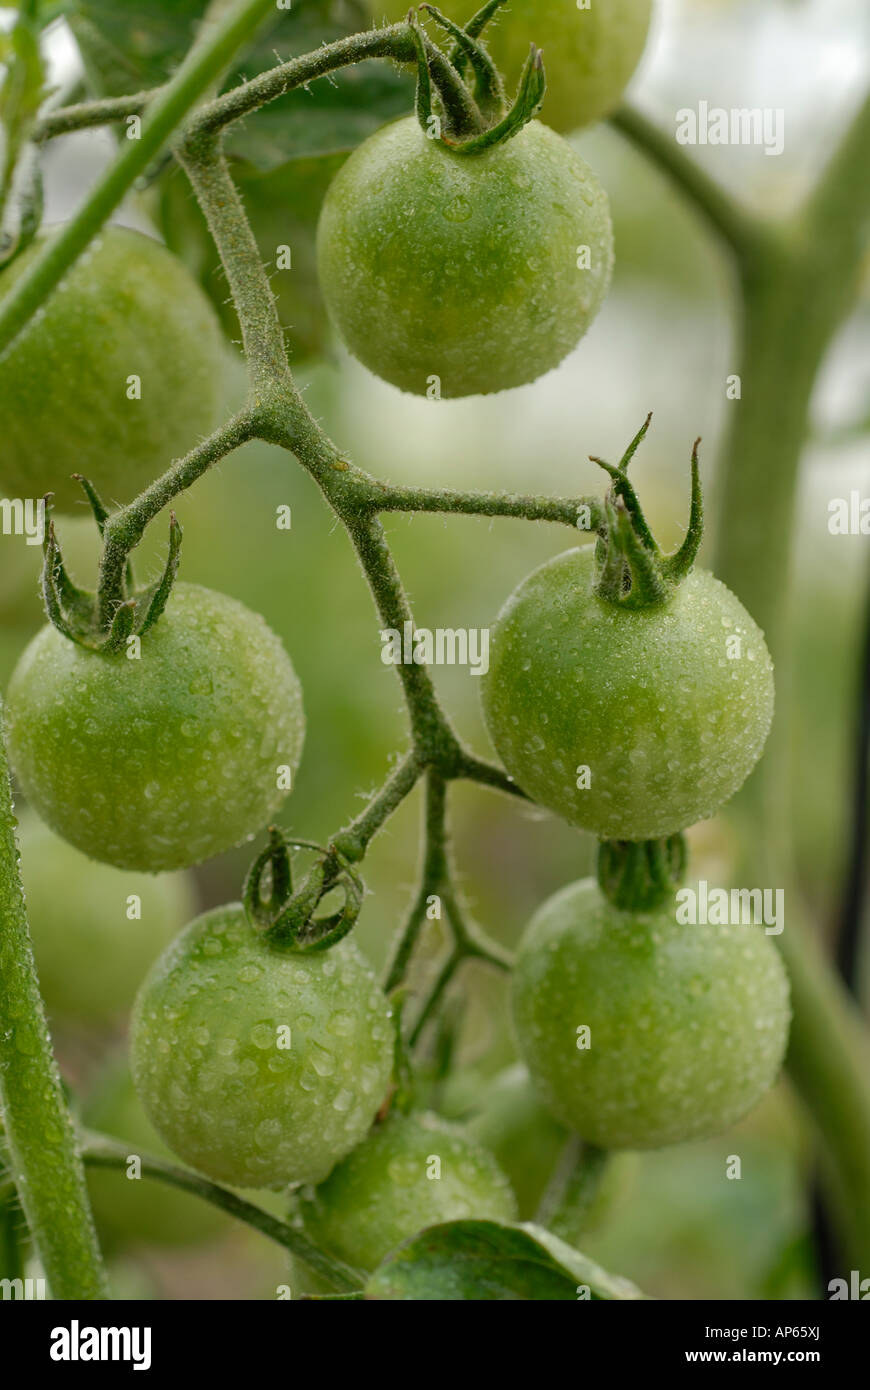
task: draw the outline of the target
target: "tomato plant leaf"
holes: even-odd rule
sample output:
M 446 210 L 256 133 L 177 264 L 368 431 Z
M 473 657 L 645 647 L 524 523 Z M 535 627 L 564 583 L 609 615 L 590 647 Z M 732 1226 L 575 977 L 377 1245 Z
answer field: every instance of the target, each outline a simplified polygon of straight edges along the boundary
M 425 1301 L 556 1301 L 640 1299 L 645 1296 L 629 1281 L 611 1274 L 545 1230 L 532 1224 L 508 1225 L 492 1221 L 462 1220 L 431 1227 L 401 1245 L 382 1262 L 368 1281 L 365 1292 L 368 1300 Z
M 372 61 L 344 69 L 291 92 L 254 113 L 228 133 L 227 150 L 263 171 L 274 169 L 289 159 L 351 150 L 384 122 L 409 110 L 412 103 L 412 78 L 391 65 Z M 189 47 L 206 6 L 204 0 L 130 0 L 120 7 L 115 0 L 76 0 L 70 21 L 82 53 L 90 83 L 99 95 L 117 95 L 157 85 L 166 80 Z M 296 0 L 291 9 L 278 11 L 226 78 L 225 90 L 289 59 L 371 26 L 371 16 L 363 0 Z

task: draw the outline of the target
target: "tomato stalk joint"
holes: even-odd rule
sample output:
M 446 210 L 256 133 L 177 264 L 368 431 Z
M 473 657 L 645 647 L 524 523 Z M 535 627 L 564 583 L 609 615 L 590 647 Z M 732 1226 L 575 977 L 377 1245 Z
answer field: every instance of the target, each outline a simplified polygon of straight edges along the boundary
M 604 840 L 599 843 L 597 862 L 598 884 L 607 899 L 623 912 L 652 912 L 673 895 L 684 877 L 687 860 L 686 842 L 682 833 L 676 833 L 666 838 L 641 841 Z

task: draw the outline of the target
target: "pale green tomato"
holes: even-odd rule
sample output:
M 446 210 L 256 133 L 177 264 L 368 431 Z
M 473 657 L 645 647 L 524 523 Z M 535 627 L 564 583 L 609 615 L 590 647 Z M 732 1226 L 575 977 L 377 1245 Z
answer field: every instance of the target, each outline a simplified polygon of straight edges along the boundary
M 532 42 L 542 49 L 547 86 L 541 119 L 558 131 L 566 132 L 604 118 L 614 110 L 639 63 L 647 39 L 653 0 L 548 0 L 513 0 L 486 25 L 482 38 L 502 74 L 508 94 L 513 94 Z M 409 8 L 400 0 L 370 0 L 373 16 L 397 22 L 405 18 Z M 443 8 L 448 16 L 464 25 L 480 7 L 476 0 L 456 0 Z
M 0 486 L 7 497 L 38 498 L 52 489 L 59 510 L 81 507 L 84 495 L 70 475 L 78 472 L 89 478 L 108 504 L 129 501 L 216 426 L 222 403 L 226 350 L 214 310 L 183 264 L 156 240 L 126 228 L 108 227 L 98 237 L 0 359 Z M 44 243 L 40 238 L 0 274 L 0 295 L 6 295 L 38 255 Z
M 454 1220 L 473 1218 L 510 1222 L 516 1219 L 516 1203 L 509 1183 L 491 1154 L 454 1126 L 426 1111 L 406 1116 L 395 1114 L 382 1123 L 316 1189 L 302 1194 L 300 1209 L 306 1234 L 318 1245 L 358 1269 L 371 1270 L 397 1245 L 426 1227 Z
M 352 154 L 330 185 L 320 217 L 317 245 L 320 282 L 329 311 L 349 350 L 379 376 L 411 393 L 452 397 L 494 392 L 527 383 L 556 366 L 583 336 L 602 303 L 609 284 L 613 258 L 612 232 L 607 197 L 592 172 L 563 139 L 536 121 L 508 141 L 479 155 L 459 155 L 424 134 L 415 116 L 379 129 Z
M 49 624 L 26 648 L 9 683 L 6 711 L 10 760 L 28 799 L 49 826 L 93 858 L 124 868 L 158 871 L 191 865 L 252 837 L 281 806 L 300 757 L 304 733 L 301 689 L 288 655 L 262 618 L 231 598 L 197 586 L 178 583 L 159 622 L 142 637 L 140 657 L 130 660 L 127 649 L 111 654 L 96 653 L 68 640 Z
M 628 611 L 594 594 L 594 546 L 563 552 L 531 573 L 509 597 L 492 630 L 489 671 L 480 682 L 487 729 L 507 770 L 525 792 L 570 823 L 607 839 L 639 840 L 665 837 L 711 815 L 740 788 L 761 754 L 773 717 L 774 691 L 772 663 L 761 632 L 734 594 L 706 570 L 694 569 L 663 605 Z
M 466 1131 L 492 1153 L 510 1181 L 518 1200 L 520 1220 L 535 1220 L 546 1190 L 566 1149 L 571 1133 L 553 1117 L 543 1104 L 526 1067 L 517 1064 L 502 1071 L 483 1087 L 479 1106 L 466 1124 Z M 597 1191 L 582 1210 L 560 1207 L 557 1234 L 570 1242 L 576 1242 L 585 1233 L 600 1226 L 624 1198 L 631 1185 L 638 1162 L 637 1155 L 624 1152 L 610 1156 Z
M 388 1003 L 371 970 L 349 937 L 327 951 L 304 954 L 275 949 L 249 925 L 242 906 L 233 904 L 208 913 L 191 923 L 155 964 L 138 994 L 131 1027 L 131 1066 L 138 1094 L 156 1128 L 178 1157 L 213 1179 L 242 1187 L 275 1187 L 320 1180 L 365 1136 L 385 1096 L 392 1069 L 393 1037 Z
M 18 834 L 26 906 L 42 996 L 52 1017 L 105 1026 L 124 1018 L 132 1005 L 137 990 L 154 959 L 196 910 L 192 880 L 184 873 L 153 875 L 123 871 L 91 861 L 28 814 L 22 820 Z
M 622 913 L 606 901 L 593 879 L 567 886 L 545 903 L 532 918 L 520 944 L 512 985 L 512 1008 L 519 1047 L 545 1105 L 560 1121 L 600 1148 L 646 1149 L 714 1135 L 728 1128 L 752 1108 L 777 1078 L 786 1047 L 790 1015 L 788 981 L 778 952 L 760 926 L 678 925 L 673 903 L 647 915 Z

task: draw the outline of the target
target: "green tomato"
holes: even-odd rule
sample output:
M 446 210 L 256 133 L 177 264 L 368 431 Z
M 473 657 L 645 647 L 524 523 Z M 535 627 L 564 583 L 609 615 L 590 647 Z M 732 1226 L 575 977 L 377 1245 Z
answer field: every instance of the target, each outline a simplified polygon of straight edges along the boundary
M 459 155 L 424 134 L 415 116 L 379 129 L 352 154 L 332 182 L 321 212 L 317 241 L 319 275 L 328 309 L 347 346 L 371 371 L 409 392 L 451 397 L 493 392 L 527 383 L 557 365 L 583 336 L 602 303 L 609 284 L 613 258 L 612 232 L 607 198 L 594 175 L 563 139 L 534 121 L 505 143 L 478 155 Z M 589 268 L 577 268 L 585 256 L 580 247 L 589 247 Z
M 157 625 L 142 637 L 140 658 L 130 660 L 126 651 L 107 655 L 84 649 L 47 625 L 27 647 L 11 679 L 7 699 L 8 740 L 12 765 L 29 801 L 51 827 L 91 857 L 124 868 L 158 871 L 186 866 L 215 855 L 252 836 L 275 813 L 287 794 L 287 781 L 298 765 L 304 733 L 301 690 L 288 655 L 264 621 L 233 599 L 194 585 L 177 584 Z
M 512 986 L 512 1009 L 519 1046 L 544 1103 L 557 1118 L 595 1145 L 609 1149 L 646 1149 L 714 1135 L 728 1128 L 755 1105 L 776 1078 L 784 1056 L 790 1015 L 788 982 L 778 952 L 759 926 L 678 926 L 671 906 L 643 915 L 620 912 L 606 901 L 593 879 L 568 886 L 546 902 L 533 917 L 520 944 Z
M 242 906 L 235 904 L 206 913 L 191 924 L 155 964 L 139 991 L 131 1026 L 131 1063 L 136 1088 L 150 1118 L 175 1153 L 208 1177 L 243 1187 L 281 1187 L 290 1183 L 318 1181 L 364 1137 L 383 1099 L 391 1075 L 393 1040 L 389 1006 L 371 970 L 348 937 L 328 951 L 302 954 L 275 949 L 249 925 Z
M 641 840 L 667 836 L 713 814 L 739 788 L 759 758 L 772 721 L 774 694 L 772 663 L 762 634 L 737 598 L 706 570 L 694 569 L 665 603 L 648 609 L 626 610 L 593 594 L 594 546 L 567 551 L 534 570 L 510 596 L 493 627 L 489 671 L 481 680 L 484 715 L 493 742 L 509 773 L 526 793 L 570 823 L 608 839 Z
M 0 482 L 5 495 L 34 499 L 53 489 L 57 506 L 64 511 L 81 504 L 83 493 L 69 476 L 80 472 L 90 479 L 107 503 L 129 501 L 216 426 L 221 406 L 226 355 L 218 320 L 209 302 L 181 262 L 154 239 L 124 228 L 107 227 L 9 348 L 0 365 Z M 0 274 L 0 296 L 10 291 L 42 249 L 40 238 Z
M 653 0 L 594 0 L 582 7 L 574 0 L 515 0 L 488 23 L 481 37 L 503 76 L 508 93 L 513 91 L 532 42 L 543 50 L 547 87 L 540 119 L 558 131 L 566 132 L 602 119 L 615 109 L 642 56 L 649 29 Z M 372 0 L 373 14 L 398 22 L 406 17 L 407 9 L 400 0 Z M 445 11 L 456 21 L 465 24 L 480 7 L 476 0 L 458 0 Z
M 373 1129 L 367 1139 L 336 1168 L 325 1183 L 301 1196 L 299 1208 L 306 1234 L 317 1245 L 356 1268 L 368 1271 L 374 1269 L 389 1251 L 424 1228 L 449 1221 L 472 1218 L 509 1222 L 516 1220 L 516 1204 L 510 1185 L 492 1155 L 454 1126 L 425 1111 L 407 1116 L 394 1114 Z
M 518 1064 L 503 1070 L 487 1084 L 483 1092 L 481 1106 L 467 1123 L 465 1131 L 493 1154 L 510 1181 L 517 1198 L 520 1220 L 532 1220 L 570 1134 L 543 1106 L 525 1066 Z
M 534 1220 L 545 1192 L 572 1134 L 553 1117 L 543 1104 L 526 1067 L 517 1064 L 502 1071 L 489 1082 L 483 1093 L 480 1106 L 466 1124 L 466 1131 L 493 1154 L 510 1181 L 517 1198 L 521 1220 Z M 563 1239 L 574 1242 L 603 1223 L 624 1199 L 632 1184 L 638 1164 L 637 1154 L 624 1152 L 610 1156 L 598 1189 L 582 1209 L 560 1208 L 556 1233 Z
M 29 815 L 23 817 L 18 834 L 26 905 L 41 991 L 50 1015 L 107 1027 L 128 1013 L 142 979 L 155 958 L 194 913 L 195 905 L 192 883 L 185 873 L 158 876 L 130 873 L 92 862 Z
M 87 1167 L 87 1179 L 92 1208 L 102 1245 L 117 1249 L 133 1244 L 181 1247 L 215 1239 L 234 1227 L 230 1218 L 212 1204 L 161 1181 L 144 1177 L 128 1177 L 126 1171 Z M 129 1157 L 147 1154 L 160 1158 L 173 1157 L 148 1119 L 137 1096 L 127 1065 L 114 1061 L 106 1069 L 82 1110 L 82 1121 L 87 1128 L 126 1142 Z

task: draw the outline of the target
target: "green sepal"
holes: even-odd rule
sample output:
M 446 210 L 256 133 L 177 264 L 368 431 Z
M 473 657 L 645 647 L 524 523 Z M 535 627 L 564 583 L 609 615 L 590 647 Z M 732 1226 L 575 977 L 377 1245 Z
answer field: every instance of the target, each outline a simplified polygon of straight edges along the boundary
M 44 555 L 41 584 L 46 615 L 53 626 L 70 640 L 90 650 L 101 652 L 119 652 L 131 635 L 142 636 L 156 623 L 166 608 L 178 573 L 183 532 L 175 514 L 171 511 L 167 559 L 161 577 L 154 583 L 137 590 L 134 585 L 132 566 L 128 557 L 118 592 L 114 595 L 108 629 L 99 623 L 97 596 L 93 592 L 79 588 L 73 584 L 65 568 L 53 521 L 49 520 L 43 545 Z M 83 488 L 102 537 L 109 513 L 92 484 L 83 475 L 74 475 Z M 52 494 L 47 494 L 45 501 L 47 514 L 50 510 Z
M 425 2 L 419 7 L 428 12 L 433 18 L 455 41 L 455 46 L 448 58 L 461 77 L 467 62 L 474 76 L 474 96 L 482 115 L 500 117 L 504 114 L 506 103 L 504 87 L 498 70 L 487 52 L 476 40 L 433 5 Z
M 663 554 L 650 530 L 633 486 L 627 475 L 628 465 L 646 434 L 652 417 L 648 415 L 643 425 L 631 442 L 617 466 L 595 456 L 589 456 L 611 478 L 611 486 L 604 503 L 604 516 L 596 544 L 596 575 L 593 591 L 603 600 L 628 609 L 650 608 L 667 601 L 692 568 L 700 546 L 703 532 L 703 508 L 698 457 L 699 439 L 694 442 L 691 460 L 691 504 L 687 535 L 678 550 L 669 555 Z
M 481 154 L 517 134 L 537 113 L 543 103 L 546 87 L 542 53 L 533 43 L 522 71 L 516 96 L 513 105 L 499 122 L 482 133 L 455 144 L 445 138 L 444 142 L 456 153 L 467 155 Z
M 321 952 L 331 948 L 352 930 L 359 915 L 365 893 L 364 885 L 349 863 L 340 856 L 336 867 L 335 852 L 309 841 L 288 838 L 277 826 L 269 829 L 269 844 L 256 858 L 248 871 L 243 889 L 243 902 L 251 927 L 262 932 L 274 949 L 303 953 Z M 292 847 L 316 851 L 318 858 L 297 890 L 293 890 L 289 852 Z M 338 911 L 325 917 L 316 917 L 315 912 L 322 899 L 336 887 L 344 893 L 344 903 Z M 267 867 L 271 867 L 271 883 L 268 898 L 262 895 L 262 880 Z

